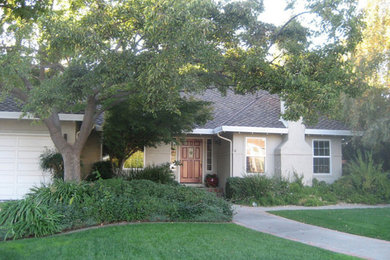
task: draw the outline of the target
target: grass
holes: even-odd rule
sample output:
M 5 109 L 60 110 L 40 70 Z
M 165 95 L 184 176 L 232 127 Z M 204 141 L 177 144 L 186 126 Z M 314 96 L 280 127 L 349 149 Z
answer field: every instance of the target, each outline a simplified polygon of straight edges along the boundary
M 352 257 L 339 254 L 254 231 L 234 224 L 176 223 L 146 223 L 100 228 L 69 234 L 49 237 L 0 242 L 0 259 L 128 259 L 233 259 L 353 259 Z
M 315 225 L 348 233 L 386 240 L 390 241 L 390 208 L 372 208 L 368 209 L 348 209 L 326 210 L 299 210 L 277 211 L 270 211 L 269 213 L 273 214 L 305 223 Z

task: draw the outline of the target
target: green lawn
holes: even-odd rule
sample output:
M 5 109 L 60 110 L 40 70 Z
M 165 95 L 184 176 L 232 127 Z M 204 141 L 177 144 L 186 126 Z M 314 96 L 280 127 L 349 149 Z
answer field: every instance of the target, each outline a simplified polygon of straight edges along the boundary
M 15 259 L 352 259 L 352 257 L 338 254 L 299 243 L 282 239 L 269 235 L 250 230 L 234 224 L 178 223 L 148 223 L 144 224 L 134 224 L 108 227 L 84 231 L 76 233 L 43 238 L 0 242 L 0 259 Z
M 386 240 L 390 241 L 390 208 L 375 208 L 371 209 L 348 209 L 326 210 L 300 210 L 270 211 L 269 213 L 302 222 L 340 231 L 354 234 Z

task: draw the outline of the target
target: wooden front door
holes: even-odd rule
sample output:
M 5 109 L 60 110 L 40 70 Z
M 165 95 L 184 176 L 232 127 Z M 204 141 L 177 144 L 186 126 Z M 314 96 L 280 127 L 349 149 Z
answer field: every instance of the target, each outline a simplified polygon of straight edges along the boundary
M 188 139 L 181 144 L 180 153 L 181 160 L 180 177 L 180 183 L 202 183 L 202 140 L 198 139 Z

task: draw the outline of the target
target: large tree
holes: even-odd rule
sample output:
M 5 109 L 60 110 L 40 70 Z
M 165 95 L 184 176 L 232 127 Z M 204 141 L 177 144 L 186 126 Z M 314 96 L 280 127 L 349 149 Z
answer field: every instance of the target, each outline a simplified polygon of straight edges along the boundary
M 111 162 L 116 160 L 118 169 L 122 169 L 125 162 L 131 155 L 138 151 L 142 151 L 145 146 L 154 146 L 160 143 L 169 143 L 173 141 L 184 133 L 189 132 L 198 125 L 202 125 L 209 120 L 211 115 L 208 103 L 191 99 L 183 98 L 177 102 L 178 112 L 167 111 L 165 109 L 152 112 L 144 111 L 143 106 L 143 100 L 134 97 L 130 100 L 117 105 L 109 110 L 105 114 L 105 121 L 103 127 L 103 144 L 106 152 L 110 157 Z
M 287 104 L 286 118 L 297 119 L 302 116 L 309 121 L 319 113 L 330 113 L 340 93 L 354 94 L 359 81 L 348 59 L 360 38 L 360 23 L 353 0 L 308 0 L 305 11 L 293 17 L 284 25 L 280 27 L 261 22 L 258 18 L 263 10 L 262 1 L 251 0 L 221 4 L 211 0 L 148 0 L 144 1 L 126 0 L 74 0 L 69 1 L 48 1 L 43 12 L 35 12 L 31 19 L 9 12 L 1 12 L 0 73 L 0 90 L 3 96 L 12 95 L 21 103 L 24 111 L 42 119 L 49 130 L 51 138 L 64 159 L 65 171 L 65 180 L 80 180 L 80 154 L 93 127 L 96 118 L 104 111 L 134 95 L 145 101 L 142 105 L 146 111 L 152 112 L 163 110 L 177 112 L 181 92 L 199 91 L 209 87 L 224 89 L 231 87 L 241 94 L 261 89 L 280 94 Z M 84 113 L 84 118 L 75 144 L 69 144 L 62 136 L 59 117 L 59 113 Z M 319 31 L 303 27 L 298 19 L 309 15 L 319 23 Z M 319 46 L 313 45 L 311 38 L 321 32 L 326 40 Z
M 345 115 L 345 120 L 355 129 L 363 133 L 362 138 L 363 144 L 369 147 L 379 149 L 385 144 L 387 147 L 390 142 L 390 41 L 390 6 L 387 0 L 369 0 L 365 9 L 365 17 L 366 27 L 363 32 L 363 40 L 357 47 L 357 51 L 354 56 L 356 69 L 362 76 L 367 84 L 362 95 L 354 99 L 349 98 L 345 98 L 343 114 Z

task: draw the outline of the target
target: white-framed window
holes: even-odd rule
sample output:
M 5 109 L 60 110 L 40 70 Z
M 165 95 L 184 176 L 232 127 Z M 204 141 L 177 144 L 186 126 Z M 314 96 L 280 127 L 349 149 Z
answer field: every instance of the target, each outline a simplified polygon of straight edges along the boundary
M 212 149 L 213 151 L 212 143 L 212 139 L 207 139 L 206 142 L 206 170 L 208 171 L 212 171 Z
M 266 146 L 266 140 L 265 138 L 253 137 L 247 137 L 246 140 L 246 172 L 249 173 L 264 173 L 265 171 Z
M 330 140 L 313 140 L 313 173 L 316 174 L 330 174 L 331 172 L 331 149 Z

